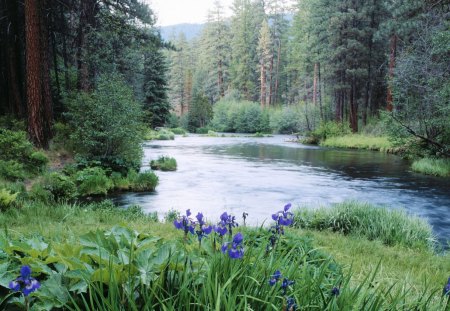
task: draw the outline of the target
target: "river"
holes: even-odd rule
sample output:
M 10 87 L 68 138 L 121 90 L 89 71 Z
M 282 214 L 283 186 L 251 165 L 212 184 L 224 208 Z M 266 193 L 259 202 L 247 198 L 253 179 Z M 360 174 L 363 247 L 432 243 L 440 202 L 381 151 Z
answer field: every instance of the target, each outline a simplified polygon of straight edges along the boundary
M 374 151 L 331 149 L 289 142 L 290 136 L 276 135 L 272 137 L 256 138 L 242 136 L 236 137 L 204 137 L 193 135 L 186 137 L 177 136 L 173 141 L 152 141 L 144 144 L 144 157 L 142 170 L 149 169 L 149 160 L 156 159 L 163 154 L 177 159 L 178 167 L 177 172 L 157 172 L 160 182 L 156 192 L 151 194 L 129 193 L 121 195 L 116 201 L 119 205 L 139 204 L 147 212 L 157 212 L 160 217 L 172 209 L 182 212 L 190 208 L 192 213 L 203 212 L 207 218 L 215 222 L 221 213 L 225 211 L 236 215 L 239 220 L 243 212 L 248 212 L 247 223 L 257 225 L 270 219 L 270 215 L 289 202 L 295 207 L 324 205 L 350 200 L 366 201 L 378 205 L 386 205 L 392 208 L 404 208 L 411 214 L 427 218 L 441 242 L 450 239 L 450 179 L 427 176 L 412 172 L 409 167 L 410 163 L 397 156 Z

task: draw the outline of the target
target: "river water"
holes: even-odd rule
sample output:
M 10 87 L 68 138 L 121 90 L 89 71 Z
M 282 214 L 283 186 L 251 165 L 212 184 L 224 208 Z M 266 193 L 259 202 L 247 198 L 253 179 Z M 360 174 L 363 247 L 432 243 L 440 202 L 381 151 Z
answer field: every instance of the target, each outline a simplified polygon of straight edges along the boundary
M 146 212 L 157 212 L 160 217 L 172 209 L 182 212 L 190 208 L 192 213 L 203 212 L 207 218 L 215 222 L 221 213 L 226 211 L 240 217 L 244 211 L 248 213 L 247 223 L 257 225 L 269 220 L 272 213 L 281 209 L 288 201 L 295 207 L 307 205 L 324 205 L 350 200 L 366 201 L 378 205 L 387 205 L 392 208 L 404 208 L 410 213 L 427 218 L 441 241 L 450 240 L 450 179 L 427 176 L 412 172 L 409 167 L 410 163 L 394 155 L 370 151 L 333 149 L 304 145 L 287 141 L 293 137 L 281 135 L 261 138 L 241 137 L 204 137 L 192 135 L 188 137 L 177 136 L 174 141 L 152 141 L 144 144 L 144 157 L 142 170 L 149 169 L 149 161 L 163 155 L 174 157 L 178 164 L 178 170 L 174 172 L 158 172 L 160 183 L 155 193 L 150 194 L 126 193 L 115 200 L 120 205 L 140 204 Z

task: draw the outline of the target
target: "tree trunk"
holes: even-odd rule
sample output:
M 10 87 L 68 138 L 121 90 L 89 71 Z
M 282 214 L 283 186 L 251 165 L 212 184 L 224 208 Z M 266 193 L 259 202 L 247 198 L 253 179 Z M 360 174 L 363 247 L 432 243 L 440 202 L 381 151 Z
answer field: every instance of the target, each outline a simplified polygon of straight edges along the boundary
M 40 66 L 41 62 L 40 53 L 41 48 L 40 43 L 39 7 L 38 0 L 25 0 L 25 7 L 26 49 L 26 85 L 27 97 L 28 119 L 28 133 L 33 143 L 38 147 L 43 147 L 47 145 L 42 124 L 41 105 L 42 98 L 41 85 L 41 70 Z
M 314 69 L 313 86 L 313 96 L 312 100 L 314 105 L 318 104 L 317 103 L 317 89 L 318 71 L 318 65 L 317 61 L 314 65 Z
M 281 51 L 281 40 L 279 39 L 278 49 L 277 56 L 277 62 L 276 66 L 275 81 L 274 91 L 273 102 L 275 104 L 277 104 L 278 96 L 279 77 L 279 71 L 280 61 L 281 55 L 280 57 Z
M 43 119 L 42 119 L 44 134 L 46 143 L 44 147 L 48 147 L 48 142 L 52 137 L 52 123 L 53 117 L 52 100 L 52 96 L 50 86 L 50 77 L 49 54 L 49 34 L 47 25 L 46 20 L 48 20 L 48 16 L 46 16 L 47 0 L 40 0 L 40 7 L 41 8 L 40 15 L 40 45 L 41 75 L 42 101 L 42 105 Z
M 274 59 L 273 52 L 271 55 L 269 71 L 269 87 L 268 102 L 268 106 L 271 106 L 273 102 L 273 67 Z
M 218 73 L 218 79 L 219 95 L 221 98 L 224 97 L 225 94 L 224 89 L 224 80 L 223 75 L 222 60 L 219 60 Z
M 352 78 L 352 80 L 350 92 L 350 108 L 349 115 L 351 128 L 353 133 L 356 133 L 358 130 L 358 105 L 356 95 L 356 78 Z
M 392 111 L 393 109 L 393 101 L 392 88 L 392 84 L 394 76 L 395 65 L 396 59 L 397 39 L 397 36 L 394 32 L 391 36 L 390 41 L 390 49 L 389 70 L 389 77 L 387 93 L 387 108 L 386 106 L 387 111 Z
M 321 76 L 321 71 L 320 62 L 317 63 L 318 67 L 318 95 L 319 101 L 320 117 L 322 122 L 324 119 L 324 115 L 322 103 L 322 95 L 321 97 L 322 92 L 321 87 L 322 89 Z
M 261 108 L 263 108 L 264 109 L 266 105 L 266 77 L 265 66 L 263 56 L 261 60 L 260 71 L 260 79 L 261 83 L 260 92 L 260 102 Z

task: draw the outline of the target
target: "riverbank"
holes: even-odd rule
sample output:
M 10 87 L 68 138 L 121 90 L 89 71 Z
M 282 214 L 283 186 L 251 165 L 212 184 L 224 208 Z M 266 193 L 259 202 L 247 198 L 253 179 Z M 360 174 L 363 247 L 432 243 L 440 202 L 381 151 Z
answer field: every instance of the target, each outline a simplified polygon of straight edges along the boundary
M 270 275 L 276 270 L 297 283 L 289 286 L 285 295 L 295 299 L 297 304 L 319 303 L 321 295 L 316 290 L 322 287 L 323 305 L 329 308 L 336 303 L 345 308 L 361 303 L 369 303 L 374 298 L 379 299 L 379 308 L 426 306 L 427 311 L 443 309 L 442 289 L 446 282 L 450 268 L 450 258 L 448 254 L 437 254 L 425 248 L 411 248 L 400 245 L 386 246 L 379 241 L 370 241 L 361 236 L 349 235 L 324 231 L 284 228 L 285 234 L 278 237 L 279 245 L 271 251 L 266 250 L 271 234 L 267 229 L 238 226 L 233 233 L 242 232 L 244 239 L 244 254 L 241 260 L 227 259 L 220 253 L 211 253 L 212 237 L 205 237 L 200 249 L 196 237 L 189 234 L 186 241 L 183 232 L 175 229 L 172 222 L 176 214 L 166 215 L 167 222 L 158 222 L 156 215 L 144 215 L 138 206 L 127 210 L 116 208 L 109 202 L 84 205 L 56 204 L 51 206 L 42 204 L 26 204 L 20 209 L 10 209 L 0 215 L 0 223 L 4 230 L 0 235 L 3 253 L 0 266 L 9 267 L 5 278 L 12 277 L 15 269 L 22 264 L 30 265 L 43 287 L 33 297 L 37 303 L 41 300 L 49 302 L 49 292 L 45 288 L 54 282 L 50 272 L 55 263 L 73 272 L 67 274 L 65 283 L 73 287 L 83 269 L 75 261 L 80 260 L 95 270 L 102 266 L 107 272 L 103 276 L 109 279 L 113 269 L 115 277 L 107 283 L 118 285 L 129 277 L 130 270 L 119 263 L 127 253 L 126 249 L 130 242 L 137 256 L 146 249 L 151 262 L 135 271 L 148 272 L 148 276 L 136 279 L 135 290 L 141 295 L 138 284 L 150 277 L 153 281 L 153 291 L 184 306 L 190 301 L 196 301 L 202 304 L 213 301 L 236 307 L 243 301 L 237 293 L 257 297 L 261 295 L 276 295 L 278 289 L 268 286 Z M 181 284 L 192 289 L 192 281 L 200 276 L 203 288 L 214 288 L 213 282 L 217 282 L 223 296 L 219 298 L 217 293 L 205 298 L 201 289 L 193 296 L 181 296 L 175 292 L 159 293 L 159 286 L 168 286 L 170 281 L 175 288 Z M 165 263 L 180 259 L 179 272 L 186 280 L 162 280 Z M 88 286 L 99 286 L 95 277 L 80 282 L 78 289 L 68 292 L 78 303 L 78 294 L 87 291 L 88 296 L 92 294 Z M 142 297 L 133 302 L 117 286 L 117 294 L 123 295 L 121 302 L 142 307 Z M 275 311 L 287 302 L 283 295 L 270 301 Z M 184 258 L 191 258 L 197 272 L 183 269 Z M 219 281 L 212 276 L 220 265 L 223 277 Z M 303 269 L 291 269 L 293 261 L 300 263 Z M 334 287 L 339 289 L 339 295 L 332 296 L 329 291 Z M 114 256 L 100 261 L 98 255 L 104 252 L 104 256 Z M 143 265 L 139 260 L 128 265 L 134 271 L 134 264 Z M 257 270 L 246 268 L 259 262 Z M 258 305 L 249 296 L 248 305 Z M 55 292 L 63 295 L 65 285 Z M 164 306 L 166 300 L 152 302 Z M 71 301 L 61 295 L 69 306 Z M 224 292 L 230 282 L 234 285 Z M 95 299 L 106 299 L 100 294 Z M 253 278 L 255 283 L 241 275 Z M 257 287 L 263 291 L 253 292 Z M 193 273 L 192 278 L 185 273 Z M 103 232 L 112 232 L 105 236 Z M 62 272 L 54 271 L 58 276 Z M 5 293 L 4 286 L 0 292 Z M 81 308 L 89 310 L 89 306 Z
M 450 159 L 436 159 L 425 158 L 414 161 L 412 164 L 412 170 L 416 172 L 425 174 L 430 175 L 442 177 L 450 177 Z
M 377 151 L 395 154 L 401 153 L 402 147 L 393 147 L 387 136 L 373 136 L 362 134 L 349 134 L 349 135 L 329 137 L 318 143 L 320 146 L 334 148 L 360 149 Z M 450 160 L 446 159 L 440 159 L 422 158 L 413 161 L 411 165 L 412 170 L 418 173 L 442 177 L 450 177 Z
M 361 134 L 349 134 L 351 135 L 339 136 L 327 137 L 324 141 L 320 142 L 320 145 L 326 147 L 342 148 L 361 149 L 371 150 L 384 152 L 395 153 L 395 150 L 390 142 L 386 136 L 372 136 Z

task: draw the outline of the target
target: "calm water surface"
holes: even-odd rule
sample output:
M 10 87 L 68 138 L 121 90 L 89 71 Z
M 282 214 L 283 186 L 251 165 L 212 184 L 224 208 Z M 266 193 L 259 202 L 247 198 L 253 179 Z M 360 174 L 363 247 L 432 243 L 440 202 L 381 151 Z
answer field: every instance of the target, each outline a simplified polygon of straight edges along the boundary
M 144 145 L 145 152 L 143 170 L 148 169 L 149 161 L 163 155 L 175 157 L 179 165 L 177 172 L 158 172 L 160 184 L 154 194 L 125 194 L 116 199 L 120 205 L 139 204 L 148 212 L 157 212 L 162 217 L 170 208 L 183 212 L 190 207 L 193 214 L 202 211 L 208 219 L 217 219 L 222 212 L 226 211 L 240 217 L 244 211 L 249 214 L 248 221 L 252 224 L 260 224 L 269 219 L 273 212 L 282 208 L 289 201 L 295 206 L 335 203 L 353 199 L 396 208 L 404 208 L 410 213 L 427 218 L 441 240 L 450 239 L 450 180 L 417 174 L 410 171 L 408 162 L 396 156 L 378 152 L 351 150 L 338 150 L 315 147 L 289 142 L 290 136 L 279 136 L 265 138 L 177 136 L 174 141 L 152 141 Z

